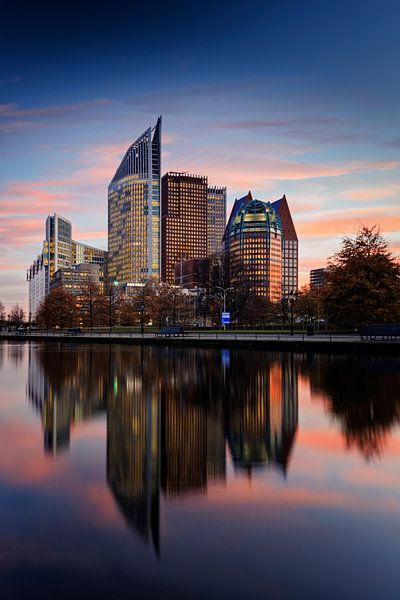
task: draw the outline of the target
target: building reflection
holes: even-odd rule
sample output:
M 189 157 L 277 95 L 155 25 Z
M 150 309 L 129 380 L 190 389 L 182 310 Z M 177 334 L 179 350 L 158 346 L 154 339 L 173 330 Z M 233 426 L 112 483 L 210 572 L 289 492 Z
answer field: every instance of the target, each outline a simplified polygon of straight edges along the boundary
M 87 419 L 105 410 L 107 386 L 102 364 L 98 359 L 100 354 L 89 347 L 84 347 L 77 351 L 72 351 L 67 347 L 59 349 L 44 345 L 38 347 L 30 344 L 28 370 L 27 395 L 31 403 L 41 415 L 45 451 L 55 455 L 60 451 L 69 447 L 71 427 L 76 423 Z
M 128 525 L 158 553 L 160 544 L 160 494 L 168 500 L 188 494 L 205 494 L 211 482 L 225 482 L 227 447 L 235 468 L 249 471 L 274 465 L 285 475 L 288 469 L 298 421 L 298 394 L 297 390 L 298 362 L 294 355 L 252 352 L 129 346 L 59 346 L 32 346 L 29 350 L 29 373 L 27 391 L 30 401 L 38 410 L 42 419 L 45 449 L 54 453 L 70 444 L 70 430 L 77 421 L 88 419 L 102 411 L 107 411 L 107 482 L 116 502 Z
M 297 378 L 295 374 L 296 364 L 293 359 L 293 354 L 280 354 L 278 360 L 262 363 L 255 369 L 248 369 L 244 364 L 241 370 L 235 369 L 229 379 L 230 393 L 226 410 L 226 433 L 234 464 L 236 468 L 245 470 L 250 473 L 252 469 L 275 465 L 286 475 L 298 423 L 298 397 Z
M 155 551 L 159 552 L 159 531 L 160 527 L 159 506 L 160 484 L 160 410 L 159 381 L 157 377 L 149 379 L 145 376 L 143 366 L 143 356 L 138 356 L 138 352 L 133 352 L 134 356 L 122 352 L 110 355 L 111 370 L 114 374 L 112 379 L 107 401 L 107 480 L 117 503 L 127 522 L 143 539 L 152 541 Z

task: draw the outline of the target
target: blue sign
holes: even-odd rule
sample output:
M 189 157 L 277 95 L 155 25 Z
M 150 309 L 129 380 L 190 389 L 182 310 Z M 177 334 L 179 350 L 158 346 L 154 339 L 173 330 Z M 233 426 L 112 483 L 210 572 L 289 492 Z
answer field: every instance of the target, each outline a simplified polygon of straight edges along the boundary
M 221 321 L 222 325 L 229 325 L 230 323 L 230 312 L 222 312 L 221 317 Z

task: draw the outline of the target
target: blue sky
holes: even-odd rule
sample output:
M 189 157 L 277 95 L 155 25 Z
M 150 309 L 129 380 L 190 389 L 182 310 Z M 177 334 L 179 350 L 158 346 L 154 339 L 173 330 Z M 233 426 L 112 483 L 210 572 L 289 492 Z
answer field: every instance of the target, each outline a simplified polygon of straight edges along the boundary
M 301 279 L 305 282 L 310 268 L 321 266 L 336 249 L 343 235 L 353 233 L 361 223 L 377 224 L 400 256 L 400 38 L 398 31 L 400 4 L 394 1 L 331 2 L 291 0 L 204 3 L 184 2 L 154 3 L 73 1 L 57 2 L 2 1 L 0 87 L 0 298 L 8 307 L 14 302 L 27 303 L 25 269 L 40 250 L 46 214 L 57 211 L 72 220 L 76 239 L 106 247 L 107 187 L 127 146 L 162 113 L 163 117 L 163 170 L 184 170 L 208 175 L 212 184 L 227 185 L 229 205 L 250 188 L 259 199 L 274 200 L 286 193 L 300 237 Z

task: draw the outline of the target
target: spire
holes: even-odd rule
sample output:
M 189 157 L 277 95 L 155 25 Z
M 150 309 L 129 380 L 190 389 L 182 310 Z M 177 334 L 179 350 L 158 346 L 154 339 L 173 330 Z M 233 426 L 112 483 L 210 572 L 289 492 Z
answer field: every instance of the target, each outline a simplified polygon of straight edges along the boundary
M 160 116 L 157 120 L 155 127 L 150 127 L 129 147 L 114 176 L 111 183 L 113 183 L 129 175 L 138 174 L 146 177 L 152 172 L 157 171 L 156 175 L 160 175 L 160 161 L 152 158 L 160 154 L 161 142 L 161 123 L 162 117 Z

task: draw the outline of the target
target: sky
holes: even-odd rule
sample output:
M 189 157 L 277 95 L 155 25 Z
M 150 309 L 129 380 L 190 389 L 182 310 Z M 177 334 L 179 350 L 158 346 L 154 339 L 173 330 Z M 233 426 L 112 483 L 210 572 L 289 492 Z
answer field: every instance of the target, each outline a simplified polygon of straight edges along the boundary
M 299 237 L 300 283 L 307 283 L 310 269 L 321 267 L 338 249 L 343 236 L 353 234 L 361 224 L 378 225 L 395 255 L 400 257 L 400 37 L 398 33 L 400 6 L 397 0 L 330 0 L 287 0 L 185 1 L 154 2 L 83 0 L 55 1 L 0 0 L 0 299 L 8 310 L 16 301 L 27 307 L 26 269 L 41 250 L 46 215 L 56 212 L 72 220 L 74 239 L 107 248 L 107 187 L 127 147 L 162 114 L 163 118 L 162 172 L 178 170 L 207 175 L 211 184 L 228 187 L 228 216 L 234 199 L 252 191 L 254 197 L 270 202 L 286 194 Z

